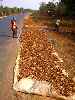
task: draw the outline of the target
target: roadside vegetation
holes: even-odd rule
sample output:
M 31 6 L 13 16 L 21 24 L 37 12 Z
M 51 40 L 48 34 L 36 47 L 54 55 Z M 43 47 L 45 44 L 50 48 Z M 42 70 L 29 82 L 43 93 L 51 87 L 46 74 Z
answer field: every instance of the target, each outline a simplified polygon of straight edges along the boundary
M 75 5 L 74 0 L 60 0 L 60 1 L 56 3 L 51 2 L 47 2 L 49 3 L 47 4 L 43 2 L 41 4 L 39 10 L 34 12 L 32 15 L 34 20 L 37 21 L 41 21 L 39 20 L 46 22 L 44 23 L 48 25 L 48 26 L 53 28 L 55 25 L 57 19 L 60 19 L 61 21 L 61 22 L 60 26 L 64 28 L 62 30 L 66 32 L 75 32 L 74 28 L 75 24 Z M 65 28 L 66 26 L 66 30 Z
M 61 17 L 62 19 L 62 17 L 66 19 L 67 18 L 73 18 L 71 19 L 75 18 L 75 4 L 74 0 L 58 0 L 60 1 L 56 3 L 50 2 L 47 3 L 47 4 L 44 2 L 41 3 L 40 6 L 39 10 L 37 12 L 39 15 L 44 16 L 52 17 L 53 18 L 58 17 L 56 18 Z M 35 11 L 35 13 L 36 13 L 36 12 Z
M 27 9 L 14 7 L 12 8 L 0 6 L 0 18 L 2 16 L 6 16 L 14 14 L 25 13 L 29 12 L 30 13 L 33 11 L 31 9 Z

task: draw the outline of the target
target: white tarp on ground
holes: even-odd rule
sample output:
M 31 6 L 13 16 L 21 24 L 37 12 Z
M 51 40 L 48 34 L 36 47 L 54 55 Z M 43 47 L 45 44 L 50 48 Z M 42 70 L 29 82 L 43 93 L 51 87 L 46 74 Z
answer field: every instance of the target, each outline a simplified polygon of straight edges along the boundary
M 29 93 L 33 93 L 37 94 L 41 95 L 39 94 L 43 95 L 47 95 L 47 96 L 51 95 L 51 91 L 50 88 L 51 90 L 50 84 L 46 83 L 48 82 L 41 81 L 43 82 L 34 80 L 27 78 L 22 78 L 15 86 L 14 84 L 14 88 L 16 91 L 20 91 L 25 92 L 25 91 Z

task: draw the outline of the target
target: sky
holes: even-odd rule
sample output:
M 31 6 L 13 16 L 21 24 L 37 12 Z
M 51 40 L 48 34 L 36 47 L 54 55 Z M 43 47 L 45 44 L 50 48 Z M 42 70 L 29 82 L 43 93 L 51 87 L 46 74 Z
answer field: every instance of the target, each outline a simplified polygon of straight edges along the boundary
M 5 6 L 12 7 L 17 6 L 18 7 L 22 7 L 26 9 L 28 8 L 38 10 L 41 2 L 45 2 L 48 3 L 50 1 L 54 1 L 52 0 L 3 0 L 2 5 Z M 59 0 L 55 0 L 55 2 L 57 1 Z M 0 4 L 1 2 L 1 0 L 0 0 Z

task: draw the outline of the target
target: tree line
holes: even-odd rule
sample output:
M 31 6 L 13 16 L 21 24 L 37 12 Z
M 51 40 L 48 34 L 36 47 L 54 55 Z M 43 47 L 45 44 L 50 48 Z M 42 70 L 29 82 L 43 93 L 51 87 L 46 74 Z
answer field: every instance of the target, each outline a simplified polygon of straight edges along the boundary
M 0 6 L 0 16 L 6 16 L 14 14 L 24 13 L 27 12 L 31 12 L 32 10 L 31 9 L 27 9 L 14 7 L 12 8 Z
M 47 4 L 44 2 L 42 2 L 39 9 L 39 13 L 43 15 L 56 16 L 60 17 L 59 16 L 61 17 L 62 16 L 66 17 L 65 16 L 71 17 L 75 17 L 75 0 L 58 0 L 60 1 L 56 3 L 50 2 L 47 3 Z

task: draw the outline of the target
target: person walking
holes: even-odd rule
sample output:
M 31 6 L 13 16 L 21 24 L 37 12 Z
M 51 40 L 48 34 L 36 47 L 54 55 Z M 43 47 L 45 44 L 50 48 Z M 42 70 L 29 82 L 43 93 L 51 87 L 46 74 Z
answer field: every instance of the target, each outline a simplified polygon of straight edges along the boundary
M 61 19 L 57 19 L 56 22 L 55 28 L 57 32 L 59 32 L 60 20 Z
M 13 16 L 13 19 L 11 21 L 11 29 L 13 33 L 13 39 L 17 33 L 17 29 L 16 20 Z

